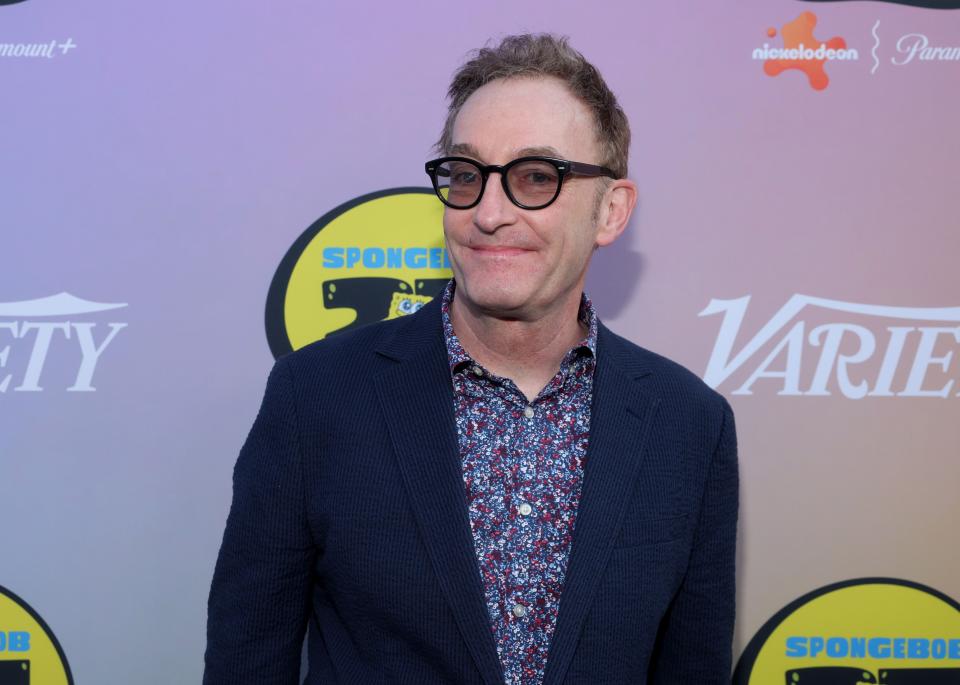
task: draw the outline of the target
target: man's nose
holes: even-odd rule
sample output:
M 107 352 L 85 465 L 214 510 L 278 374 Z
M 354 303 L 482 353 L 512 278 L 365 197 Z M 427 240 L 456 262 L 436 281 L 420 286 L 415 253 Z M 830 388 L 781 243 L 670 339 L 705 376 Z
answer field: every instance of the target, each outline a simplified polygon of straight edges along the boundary
M 474 209 L 473 223 L 483 232 L 492 233 L 502 226 L 512 223 L 516 220 L 516 207 L 505 193 L 500 174 L 493 171 L 488 177 L 482 197 Z

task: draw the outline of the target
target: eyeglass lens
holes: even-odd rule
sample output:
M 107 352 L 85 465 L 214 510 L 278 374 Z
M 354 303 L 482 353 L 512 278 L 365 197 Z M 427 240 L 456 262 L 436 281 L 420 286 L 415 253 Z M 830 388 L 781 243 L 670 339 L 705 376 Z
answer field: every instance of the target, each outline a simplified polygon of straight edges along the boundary
M 549 204 L 557 193 L 560 181 L 560 175 L 556 168 L 548 162 L 530 160 L 511 165 L 505 178 L 509 192 L 517 203 L 529 208 L 535 208 Z M 436 171 L 438 191 L 446 202 L 452 206 L 465 208 L 474 204 L 481 194 L 483 185 L 481 170 L 476 164 L 460 160 L 452 160 L 440 164 Z

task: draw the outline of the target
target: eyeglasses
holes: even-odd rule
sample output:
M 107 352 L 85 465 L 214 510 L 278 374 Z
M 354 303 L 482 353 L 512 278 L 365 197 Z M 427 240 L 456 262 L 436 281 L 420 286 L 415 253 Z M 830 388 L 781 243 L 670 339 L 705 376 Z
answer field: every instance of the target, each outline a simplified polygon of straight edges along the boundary
M 506 195 L 519 208 L 531 210 L 542 209 L 554 202 L 559 195 L 565 177 L 571 175 L 618 178 L 614 171 L 606 167 L 541 156 L 528 156 L 515 159 L 504 165 L 484 165 L 467 157 L 445 157 L 430 161 L 424 165 L 438 196 L 445 205 L 455 209 L 468 209 L 477 205 L 482 197 L 489 174 L 494 171 L 501 175 L 501 182 Z

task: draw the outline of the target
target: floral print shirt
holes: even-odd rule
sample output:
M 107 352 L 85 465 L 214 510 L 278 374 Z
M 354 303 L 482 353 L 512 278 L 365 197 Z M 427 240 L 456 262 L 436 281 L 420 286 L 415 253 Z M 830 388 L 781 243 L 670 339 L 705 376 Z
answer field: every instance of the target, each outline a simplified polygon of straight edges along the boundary
M 507 685 L 538 685 L 542 683 L 550 641 L 555 627 L 579 500 L 589 434 L 593 380 L 596 358 L 597 318 L 589 299 L 582 294 L 579 317 L 589 330 L 585 338 L 564 356 L 558 372 L 530 403 L 512 380 L 492 374 L 472 359 L 459 343 L 449 316 L 456 285 L 452 279 L 442 295 L 442 321 L 454 392 L 454 409 L 471 527 L 491 625 Z

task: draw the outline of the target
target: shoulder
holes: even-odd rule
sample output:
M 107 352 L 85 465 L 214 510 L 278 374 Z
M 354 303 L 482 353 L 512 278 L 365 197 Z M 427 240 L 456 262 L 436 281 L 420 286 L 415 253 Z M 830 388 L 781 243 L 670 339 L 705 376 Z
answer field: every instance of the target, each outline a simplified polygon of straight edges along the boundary
M 352 359 L 365 357 L 375 350 L 379 341 L 389 334 L 400 323 L 399 319 L 379 322 L 362 326 L 340 333 L 334 334 L 306 345 L 279 358 L 278 362 L 288 367 L 293 371 L 303 372 L 313 367 L 324 366 L 332 362 L 345 362 Z
M 375 374 L 398 358 L 404 357 L 411 351 L 426 345 L 443 347 L 441 318 L 438 305 L 435 300 L 413 314 L 369 324 L 329 336 L 283 356 L 277 362 L 293 380 L 295 384 L 315 388 L 334 383 L 339 384 Z
M 696 409 L 725 413 L 731 411 L 725 398 L 709 386 L 697 375 L 682 365 L 671 359 L 642 347 L 618 334 L 601 324 L 598 355 L 610 354 L 618 366 L 636 379 L 643 378 L 645 383 L 651 384 L 665 404 L 690 409 Z
M 657 404 L 655 426 L 663 445 L 669 445 L 671 450 L 680 449 L 688 457 L 687 462 L 690 468 L 704 474 L 709 463 L 716 462 L 728 473 L 736 474 L 736 426 L 733 411 L 726 399 L 691 371 L 675 361 L 644 348 L 606 329 L 600 329 L 604 334 L 598 347 L 598 369 L 603 365 L 602 358 L 606 353 L 611 356 L 610 364 L 633 379 L 638 389 L 649 397 L 654 397 Z

